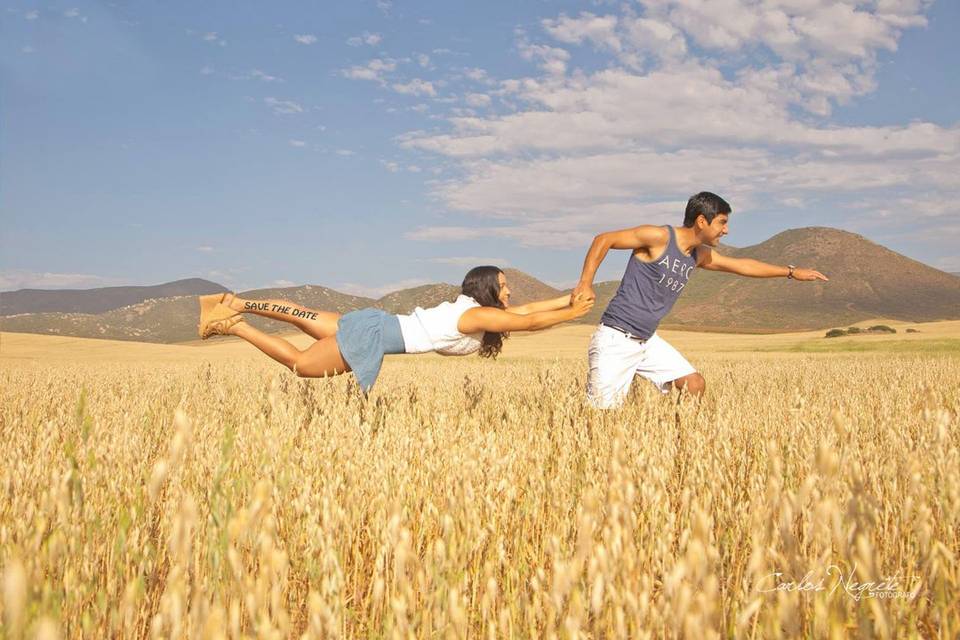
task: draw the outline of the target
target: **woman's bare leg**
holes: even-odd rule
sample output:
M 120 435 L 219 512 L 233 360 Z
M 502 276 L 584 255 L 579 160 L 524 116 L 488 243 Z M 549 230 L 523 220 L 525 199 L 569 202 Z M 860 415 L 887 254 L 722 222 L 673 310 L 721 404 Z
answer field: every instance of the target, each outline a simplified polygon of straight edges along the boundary
M 285 339 L 265 333 L 242 321 L 229 328 L 226 333 L 240 337 L 255 346 L 264 353 L 302 377 L 316 377 L 331 376 L 350 371 L 339 350 L 335 336 L 330 336 L 319 340 L 302 352 Z
M 293 302 L 281 299 L 249 300 L 234 296 L 228 304 L 233 310 L 291 323 L 312 337 L 318 340 L 335 335 L 341 313 L 322 311 L 308 308 Z

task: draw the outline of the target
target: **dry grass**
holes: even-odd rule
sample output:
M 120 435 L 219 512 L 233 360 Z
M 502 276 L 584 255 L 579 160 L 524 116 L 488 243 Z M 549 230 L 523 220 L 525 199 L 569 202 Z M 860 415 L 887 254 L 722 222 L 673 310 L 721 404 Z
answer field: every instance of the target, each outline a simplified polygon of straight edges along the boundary
M 2 636 L 13 637 L 623 637 L 957 637 L 960 632 L 960 432 L 960 359 L 950 355 L 700 354 L 695 360 L 708 379 L 708 396 L 699 408 L 660 397 L 641 384 L 625 409 L 601 413 L 583 406 L 584 364 L 579 360 L 391 358 L 370 401 L 361 400 L 350 378 L 302 381 L 261 357 L 233 359 L 237 347 L 226 341 L 210 349 L 170 347 L 198 354 L 177 362 L 167 351 L 144 359 L 57 362 L 14 355 L 6 333 L 0 377 L 0 563 L 2 567 Z M 824 590 L 785 590 L 803 578 Z

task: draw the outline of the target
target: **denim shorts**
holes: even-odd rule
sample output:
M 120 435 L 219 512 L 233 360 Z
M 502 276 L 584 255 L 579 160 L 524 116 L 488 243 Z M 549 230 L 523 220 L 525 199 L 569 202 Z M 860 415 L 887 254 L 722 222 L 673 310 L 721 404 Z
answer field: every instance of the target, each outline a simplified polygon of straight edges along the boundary
M 365 393 L 369 392 L 378 376 L 385 354 L 404 353 L 405 349 L 398 317 L 379 309 L 365 308 L 345 314 L 339 319 L 336 339 L 340 353 L 353 372 L 359 384 Z

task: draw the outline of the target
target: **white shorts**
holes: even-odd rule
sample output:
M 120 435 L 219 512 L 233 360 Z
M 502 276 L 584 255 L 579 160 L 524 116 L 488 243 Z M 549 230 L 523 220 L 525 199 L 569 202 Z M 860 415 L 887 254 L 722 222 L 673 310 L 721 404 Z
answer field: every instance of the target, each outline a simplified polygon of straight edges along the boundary
M 597 408 L 611 408 L 623 403 L 635 375 L 639 375 L 651 381 L 665 394 L 670 392 L 673 381 L 695 372 L 690 363 L 674 348 L 655 333 L 646 341 L 642 343 L 629 338 L 621 332 L 601 324 L 592 336 L 588 350 L 589 370 L 587 391 L 588 401 Z

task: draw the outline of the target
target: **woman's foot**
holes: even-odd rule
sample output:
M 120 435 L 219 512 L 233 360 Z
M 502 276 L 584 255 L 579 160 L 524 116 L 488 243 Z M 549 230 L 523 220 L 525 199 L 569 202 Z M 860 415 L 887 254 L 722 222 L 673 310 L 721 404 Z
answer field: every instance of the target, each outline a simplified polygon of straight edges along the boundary
M 237 312 L 244 312 L 244 300 L 237 296 L 236 294 L 227 292 L 222 303 Z
M 208 321 L 210 313 L 214 307 L 222 301 L 225 296 L 224 292 L 215 294 L 203 295 L 198 296 L 200 311 L 199 325 L 202 326 Z
M 199 326 L 201 329 L 209 322 L 215 318 L 211 314 L 217 305 L 225 305 L 236 311 L 240 311 L 240 309 L 234 309 L 234 302 L 239 299 L 231 292 L 220 293 L 198 296 L 200 311 Z
M 229 307 L 221 303 L 216 305 L 210 312 L 206 323 L 199 326 L 199 334 L 202 339 L 206 339 L 214 335 L 227 335 L 232 333 L 231 328 L 235 325 L 243 321 L 243 316 Z
M 232 303 L 236 298 L 235 294 L 228 292 L 198 296 L 200 311 L 200 315 L 199 326 L 202 327 L 211 320 L 210 314 L 217 305 L 222 304 L 232 307 Z

